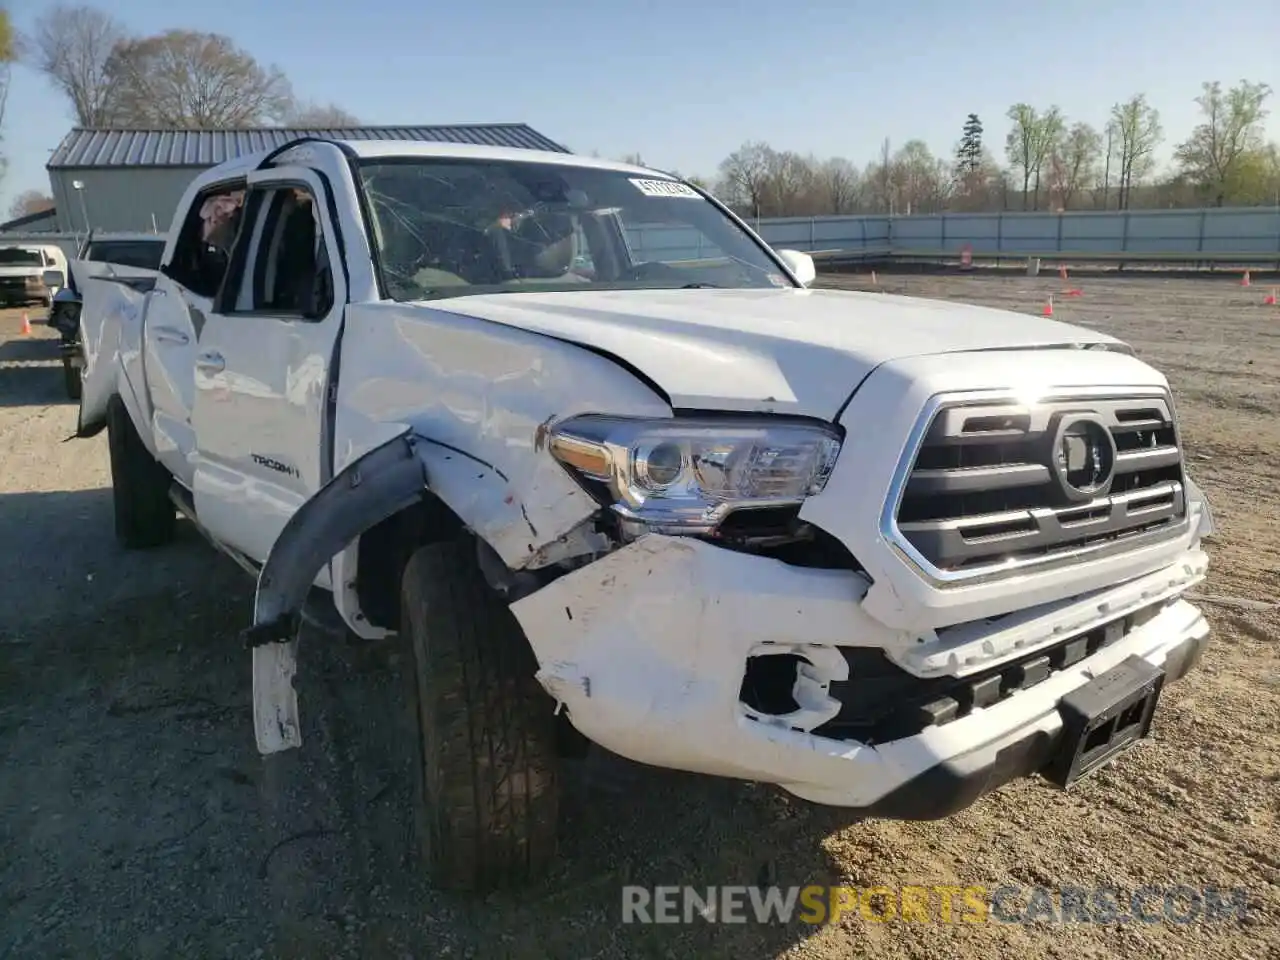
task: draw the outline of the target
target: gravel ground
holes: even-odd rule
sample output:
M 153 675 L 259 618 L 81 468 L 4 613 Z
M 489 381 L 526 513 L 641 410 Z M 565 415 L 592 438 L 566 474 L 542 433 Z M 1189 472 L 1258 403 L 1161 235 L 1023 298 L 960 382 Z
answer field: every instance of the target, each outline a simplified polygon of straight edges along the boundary
M 300 682 L 304 749 L 264 761 L 252 746 L 248 657 L 234 637 L 249 615 L 252 583 L 186 527 L 172 546 L 148 555 L 125 554 L 113 542 L 105 439 L 61 443 L 74 429 L 75 407 L 63 400 L 54 342 L 43 326 L 24 338 L 16 311 L 0 312 L 0 752 L 0 957 L 735 957 L 891 958 L 1276 957 L 1280 948 L 1280 613 L 1272 606 L 1280 565 L 1280 310 L 1261 306 L 1263 292 L 1226 281 L 1112 278 L 1077 281 L 1085 296 L 1056 299 L 1056 314 L 1127 338 L 1174 381 L 1193 471 L 1212 499 L 1221 531 L 1204 595 L 1216 636 L 1200 669 L 1166 694 L 1150 740 L 1070 795 L 1031 780 L 1013 784 L 950 820 L 929 824 L 851 823 L 847 814 L 790 800 L 767 788 L 647 770 L 622 797 L 574 791 L 566 816 L 563 860 L 556 877 L 524 894 L 468 904 L 428 890 L 405 857 L 409 789 L 394 645 L 352 646 L 306 637 Z M 620 926 L 621 884 L 759 884 L 1116 886 L 1123 895 L 1144 885 L 1248 887 L 1250 904 L 1244 919 L 1100 925 L 876 922 L 853 913 L 838 924 Z M 1038 312 L 1056 278 L 882 276 L 878 289 Z M 826 284 L 871 289 L 869 276 L 825 276 Z

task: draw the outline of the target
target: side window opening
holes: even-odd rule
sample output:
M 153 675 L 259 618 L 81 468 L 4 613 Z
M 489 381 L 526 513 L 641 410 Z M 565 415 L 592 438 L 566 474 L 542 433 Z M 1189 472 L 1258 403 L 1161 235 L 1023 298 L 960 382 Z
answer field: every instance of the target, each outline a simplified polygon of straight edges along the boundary
M 334 303 L 331 267 L 327 246 L 313 196 L 308 189 L 299 187 L 267 187 L 254 195 L 251 207 L 260 212 L 246 236 L 247 250 L 240 255 L 226 295 L 233 303 L 226 312 L 249 312 L 318 320 L 328 314 Z
M 230 262 L 231 249 L 238 232 L 242 215 L 245 190 L 242 184 L 224 184 L 206 190 L 196 198 L 182 227 L 168 271 L 171 278 L 197 295 L 211 298 L 215 296 Z

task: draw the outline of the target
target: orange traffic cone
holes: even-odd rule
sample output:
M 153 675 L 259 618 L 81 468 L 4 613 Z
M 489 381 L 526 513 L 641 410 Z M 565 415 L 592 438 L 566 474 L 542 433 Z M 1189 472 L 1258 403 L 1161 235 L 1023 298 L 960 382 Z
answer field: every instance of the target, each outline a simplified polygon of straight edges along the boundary
M 28 314 L 25 310 L 22 315 L 22 320 L 21 331 L 22 335 L 27 336 L 32 335 L 32 330 Z
M 1053 317 L 1053 296 L 1049 295 L 1048 299 L 1041 314 L 1046 317 Z
M 1272 306 L 1280 304 L 1280 299 L 1278 299 L 1277 292 L 1279 288 L 1273 287 L 1270 294 L 1263 300 L 1264 305 L 1270 305 Z
M 1246 287 L 1251 285 L 1250 272 L 1247 268 L 1244 272 L 1241 283 L 1241 285 Z

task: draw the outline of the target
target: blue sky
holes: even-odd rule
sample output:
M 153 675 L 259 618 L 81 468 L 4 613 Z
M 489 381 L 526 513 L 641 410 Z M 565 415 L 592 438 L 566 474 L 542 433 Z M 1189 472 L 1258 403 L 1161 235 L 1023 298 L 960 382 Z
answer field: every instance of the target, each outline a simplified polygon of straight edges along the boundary
M 637 151 L 651 164 L 709 176 L 726 154 L 748 139 L 763 139 L 778 148 L 849 157 L 861 166 L 874 157 L 886 135 L 896 145 L 917 136 L 939 152 L 950 152 L 968 111 L 980 114 L 988 143 L 1001 157 L 1010 103 L 1059 104 L 1069 117 L 1101 125 L 1111 104 L 1141 90 L 1160 109 L 1167 137 L 1161 157 L 1197 122 L 1194 100 L 1202 80 L 1262 80 L 1280 91 L 1280 2 L 1221 0 L 1208 6 L 1188 0 L 1059 0 L 1054 4 L 1019 0 L 879 0 L 828 0 L 613 3 L 603 0 L 472 0 L 460 3 L 398 0 L 100 0 L 137 33 L 177 27 L 226 33 L 262 61 L 282 67 L 301 97 L 336 102 L 372 124 L 522 120 L 579 152 L 615 157 Z M 49 189 L 44 163 L 73 120 L 68 106 L 41 76 L 19 67 L 13 75 L 3 136 L 10 167 L 0 186 L 0 219 L 22 189 Z M 18 28 L 26 28 L 49 0 L 6 0 Z M 1280 104 L 1274 103 L 1268 134 L 1280 137 Z

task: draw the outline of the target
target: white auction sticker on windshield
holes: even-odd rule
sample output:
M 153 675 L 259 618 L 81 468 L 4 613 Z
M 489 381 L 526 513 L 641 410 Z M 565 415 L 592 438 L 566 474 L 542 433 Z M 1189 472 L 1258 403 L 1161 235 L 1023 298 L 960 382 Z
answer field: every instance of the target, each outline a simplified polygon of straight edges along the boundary
M 630 178 L 630 182 L 638 188 L 644 195 L 652 197 L 701 199 L 701 195 L 691 187 L 680 182 L 654 179 Z

